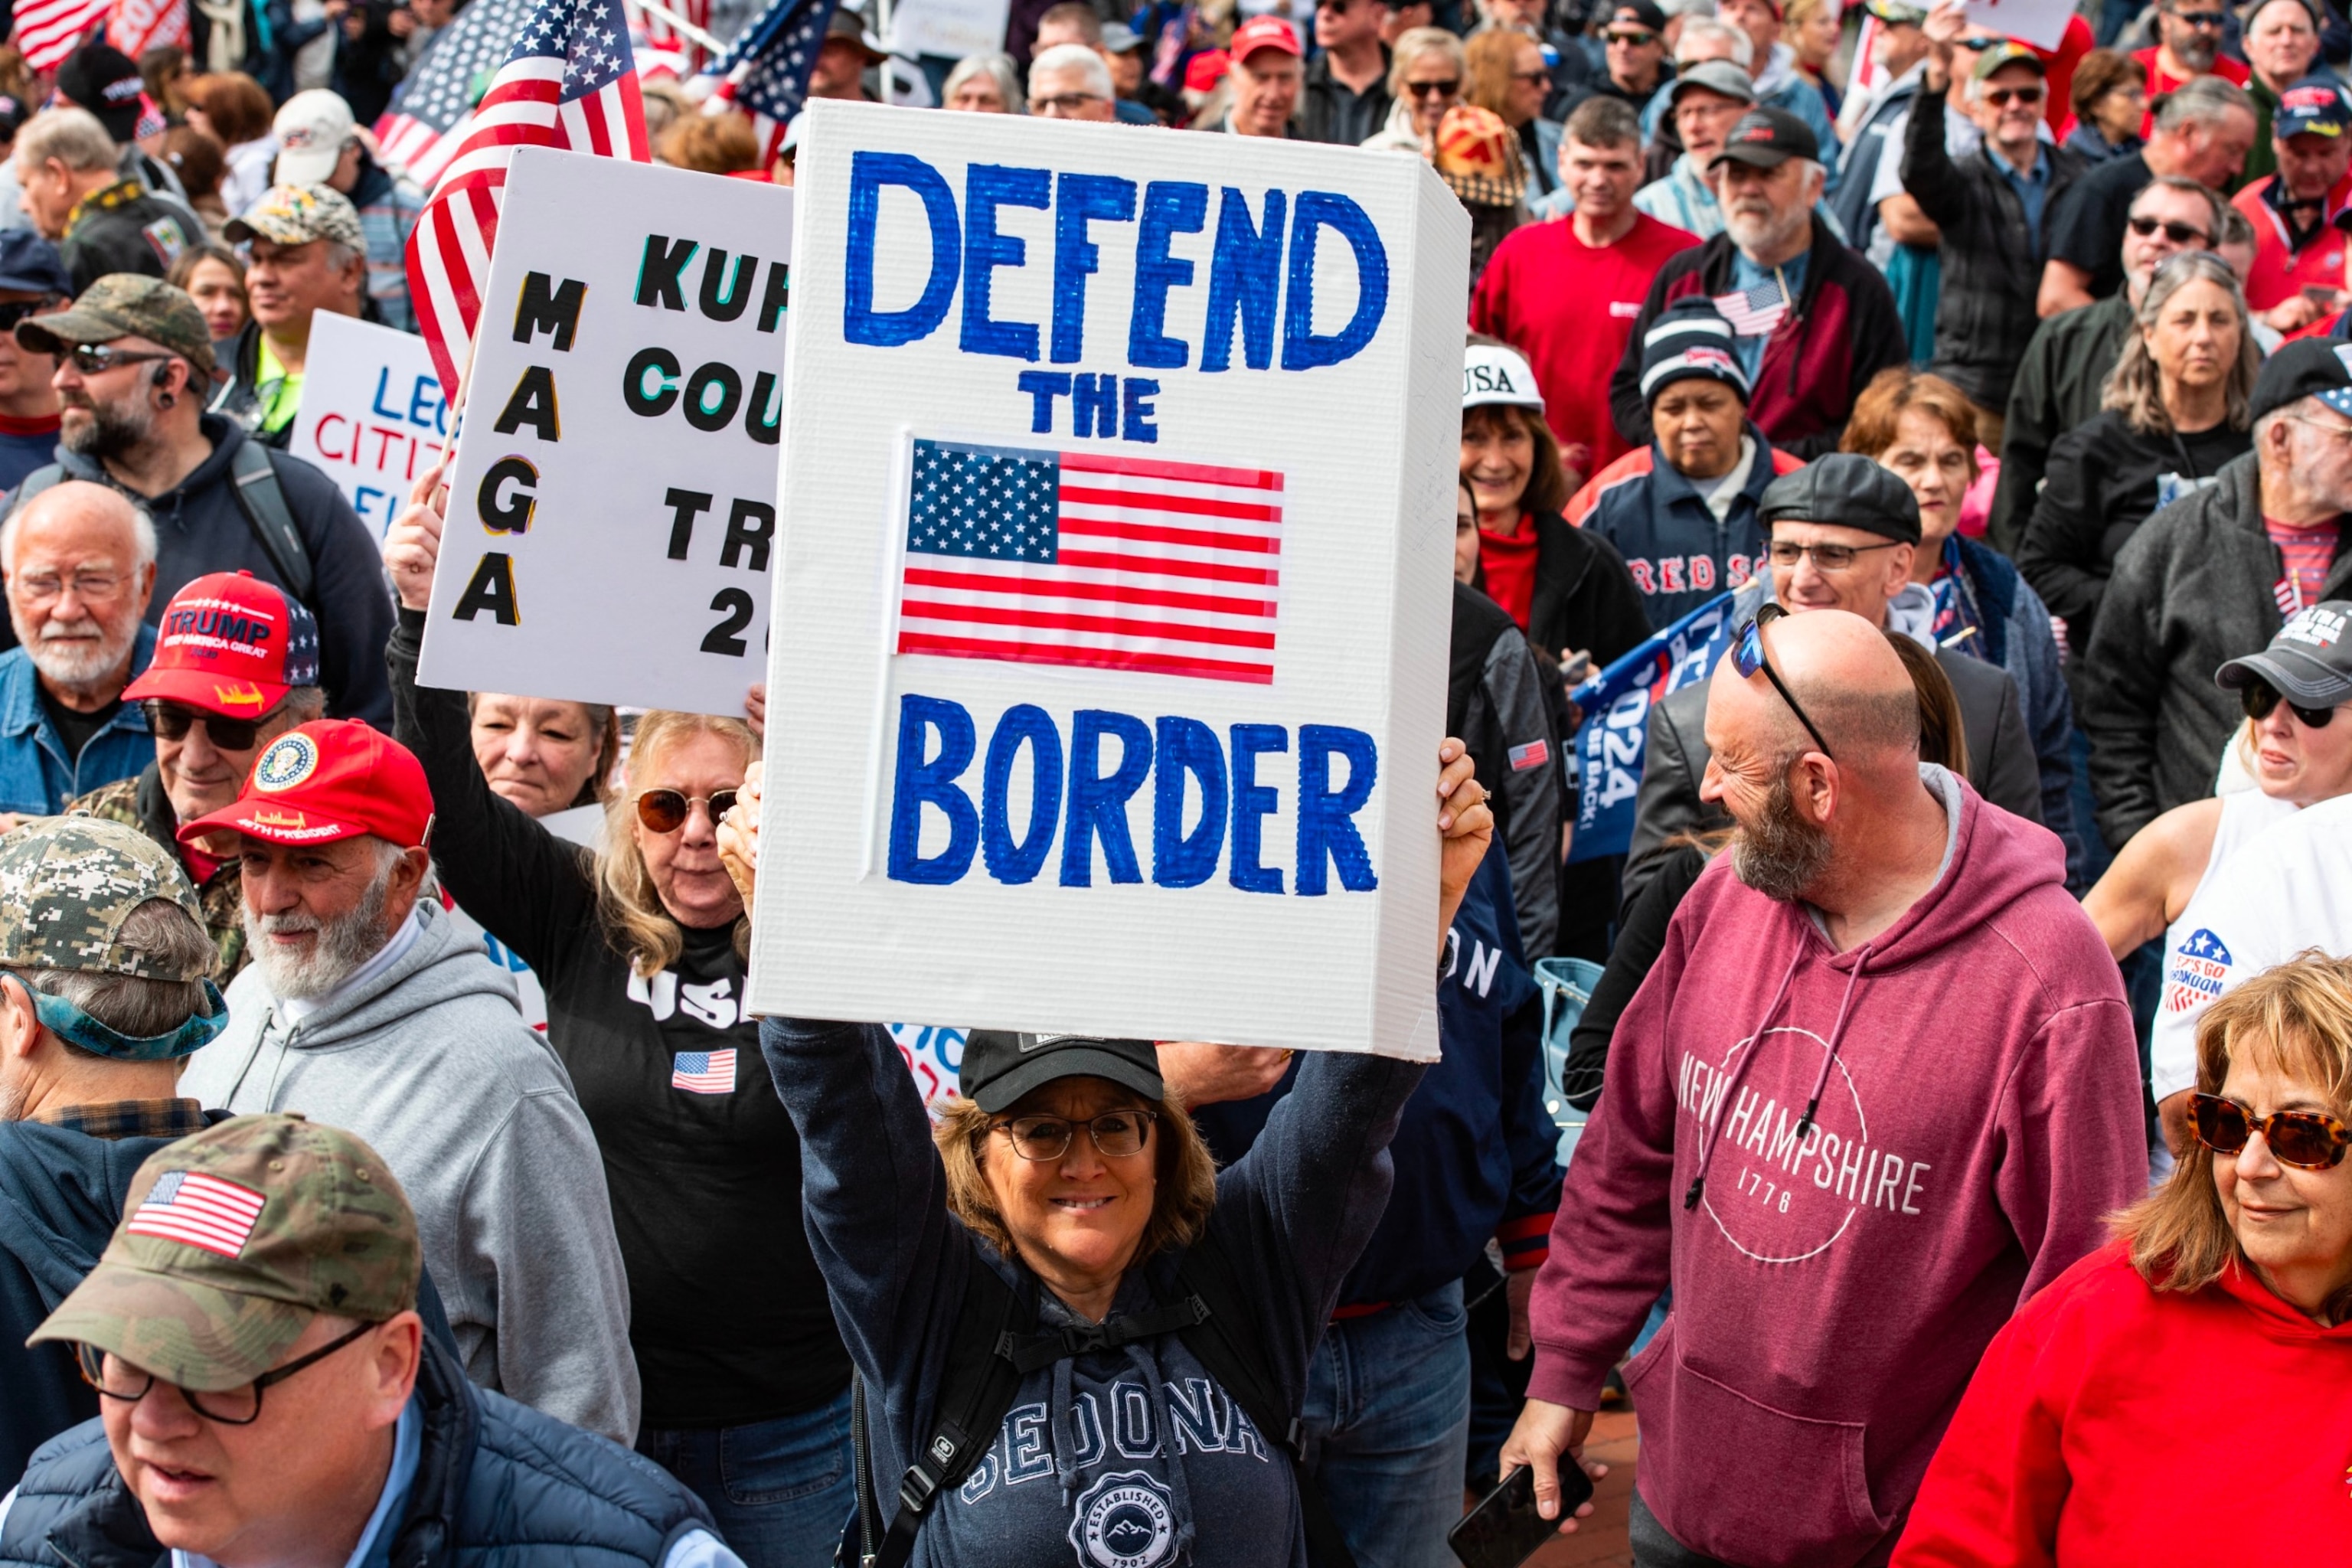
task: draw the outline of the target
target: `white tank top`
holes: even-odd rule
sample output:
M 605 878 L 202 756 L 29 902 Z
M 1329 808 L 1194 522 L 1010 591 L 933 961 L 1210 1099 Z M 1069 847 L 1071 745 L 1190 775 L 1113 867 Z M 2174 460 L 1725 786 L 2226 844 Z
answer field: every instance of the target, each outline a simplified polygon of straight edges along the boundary
M 2189 912 L 2226 859 L 2273 825 L 2295 815 L 2300 808 L 2290 802 L 2272 797 L 2256 789 L 2246 789 L 2221 796 L 2221 809 L 2208 862 L 2180 916 L 2168 926 L 2165 939 L 2167 953 L 2173 952 L 2187 933 L 2185 926 Z

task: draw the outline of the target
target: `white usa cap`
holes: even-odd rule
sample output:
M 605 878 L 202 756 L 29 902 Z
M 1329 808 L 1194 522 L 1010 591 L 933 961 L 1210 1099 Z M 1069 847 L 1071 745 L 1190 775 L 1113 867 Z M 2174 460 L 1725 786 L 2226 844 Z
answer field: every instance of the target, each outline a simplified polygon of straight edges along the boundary
M 1470 344 L 1465 349 L 1463 407 L 1496 405 L 1520 406 L 1542 411 L 1544 402 L 1528 361 L 1516 350 L 1502 344 Z

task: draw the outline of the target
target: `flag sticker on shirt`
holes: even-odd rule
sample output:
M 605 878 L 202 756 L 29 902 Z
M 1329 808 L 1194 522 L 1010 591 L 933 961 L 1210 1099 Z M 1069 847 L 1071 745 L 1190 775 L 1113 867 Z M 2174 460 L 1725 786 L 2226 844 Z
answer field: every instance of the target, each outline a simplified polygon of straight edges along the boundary
M 238 1257 L 265 1205 L 265 1194 L 205 1173 L 175 1171 L 163 1173 L 131 1216 L 125 1233 L 171 1240 L 232 1258 Z
M 1524 744 L 1509 747 L 1507 753 L 1509 767 L 1514 773 L 1542 766 L 1549 761 L 1548 742 L 1539 739 Z
M 2168 1012 L 2180 1013 L 2215 999 L 2225 982 L 2233 961 L 2224 942 L 2210 930 L 2200 928 L 2185 938 L 2176 949 L 2167 973 L 2163 1005 Z
M 699 1094 L 724 1095 L 732 1094 L 736 1085 L 737 1049 L 728 1048 L 710 1052 L 679 1052 L 674 1054 L 674 1070 L 670 1083 L 672 1088 Z
M 1767 337 L 1778 328 L 1787 312 L 1788 301 L 1777 274 L 1748 289 L 1714 297 L 1713 301 L 1739 337 Z

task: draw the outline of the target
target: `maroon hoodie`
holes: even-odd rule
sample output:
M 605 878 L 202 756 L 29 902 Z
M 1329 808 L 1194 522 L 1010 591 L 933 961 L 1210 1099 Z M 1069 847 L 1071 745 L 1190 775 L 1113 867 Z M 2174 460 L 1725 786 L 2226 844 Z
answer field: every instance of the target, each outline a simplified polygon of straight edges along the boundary
M 2053 834 L 1993 807 L 1942 768 L 1922 769 L 1958 820 L 1942 876 L 1895 925 L 1852 951 L 1834 952 L 1809 909 L 1767 899 L 1736 879 L 1727 854 L 1709 866 L 1673 919 L 1664 952 L 1616 1028 L 1601 1100 L 1573 1160 L 1532 1306 L 1537 1358 L 1529 1395 L 1579 1409 L 1595 1409 L 1604 1378 L 1669 1283 L 1673 1315 L 1624 1376 L 1642 1422 L 1639 1490 L 1663 1524 L 1686 1548 L 1750 1568 L 1831 1568 L 1883 1561 L 1982 1351 L 2022 1300 L 2104 1241 L 2103 1217 L 2145 1191 L 2147 1172 L 2136 1042 L 2117 970 L 2094 927 L 2063 889 L 2063 852 Z

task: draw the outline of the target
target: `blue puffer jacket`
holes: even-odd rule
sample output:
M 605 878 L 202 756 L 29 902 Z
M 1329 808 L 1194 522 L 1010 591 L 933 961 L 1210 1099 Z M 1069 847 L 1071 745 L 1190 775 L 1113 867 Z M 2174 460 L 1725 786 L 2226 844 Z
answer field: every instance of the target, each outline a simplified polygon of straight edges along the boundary
M 687 1532 L 713 1528 L 702 1503 L 649 1459 L 466 1382 L 454 1356 L 428 1335 L 416 1387 L 424 1419 L 422 1455 L 387 1561 L 402 1568 L 618 1568 L 624 1564 L 658 1564 Z M 100 1423 L 93 1419 L 56 1438 L 37 1452 L 0 1528 L 0 1568 L 159 1568 L 169 1560 L 115 1468 Z

